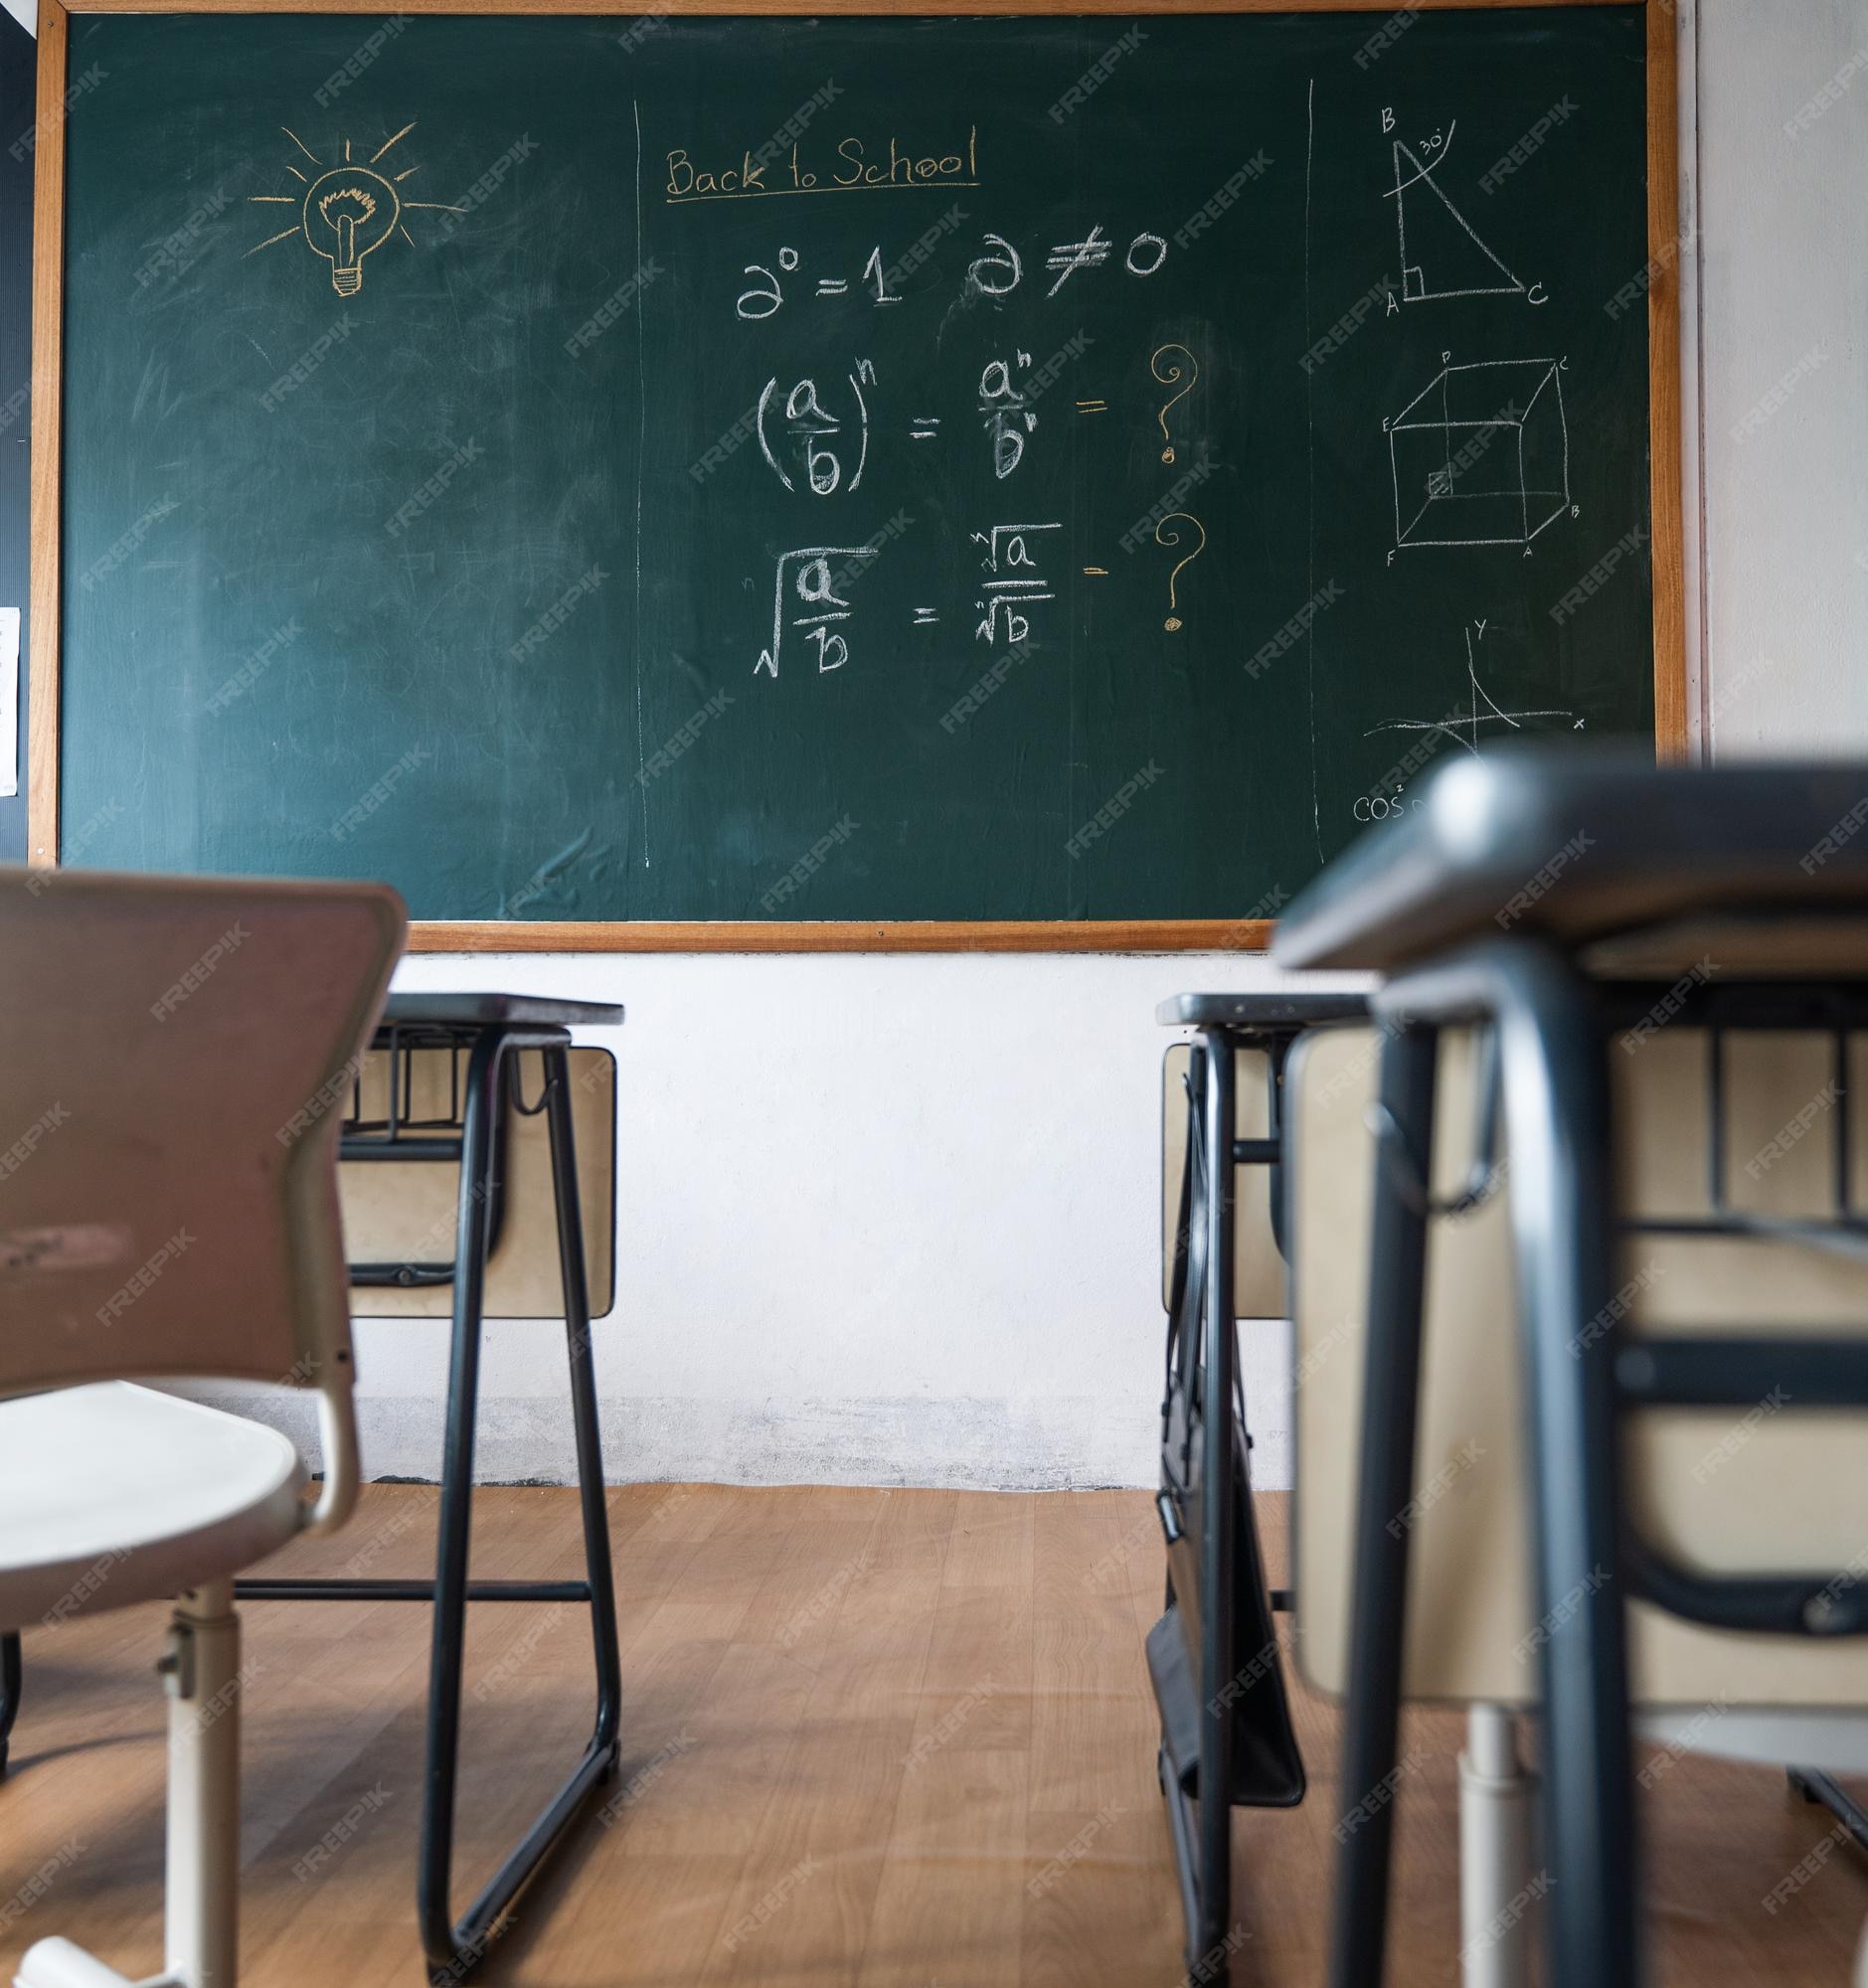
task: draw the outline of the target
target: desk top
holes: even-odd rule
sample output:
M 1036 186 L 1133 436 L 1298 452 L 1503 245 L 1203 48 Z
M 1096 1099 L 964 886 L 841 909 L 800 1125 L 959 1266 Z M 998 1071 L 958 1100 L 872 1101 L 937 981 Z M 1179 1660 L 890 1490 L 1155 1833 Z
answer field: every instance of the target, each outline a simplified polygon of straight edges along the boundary
M 1158 1004 L 1156 1021 L 1170 1027 L 1222 1027 L 1246 1033 L 1291 1035 L 1313 1025 L 1366 1018 L 1368 1008 L 1367 997 L 1356 992 L 1265 992 L 1215 994 L 1181 993 Z
M 1641 747 L 1594 751 L 1507 747 L 1442 764 L 1401 819 L 1374 827 L 1300 892 L 1274 929 L 1273 955 L 1284 967 L 1394 970 L 1466 942 L 1536 935 L 1571 951 L 1613 938 L 1723 917 L 1750 921 L 1750 940 L 1728 939 L 1718 963 L 1725 972 L 1778 969 L 1787 923 L 1854 912 L 1837 977 L 1868 978 L 1868 763 L 1857 761 L 1657 767 Z
M 623 1023 L 624 1011 L 622 1005 L 496 992 L 395 992 L 389 995 L 382 1018 L 384 1024 L 427 1024 L 455 1027 L 485 1026 L 502 1023 L 527 1025 L 611 1026 Z

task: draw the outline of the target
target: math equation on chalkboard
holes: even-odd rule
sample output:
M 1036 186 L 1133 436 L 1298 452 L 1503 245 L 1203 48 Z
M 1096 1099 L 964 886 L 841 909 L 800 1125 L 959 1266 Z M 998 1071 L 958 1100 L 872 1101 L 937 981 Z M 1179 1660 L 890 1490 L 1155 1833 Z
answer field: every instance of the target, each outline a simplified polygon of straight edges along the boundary
M 745 642 L 746 665 L 756 677 L 861 668 L 886 626 L 917 639 L 1020 650 L 1056 631 L 1077 586 L 1110 580 L 1110 560 L 1147 542 L 1160 557 L 1149 579 L 1163 634 L 1180 634 L 1195 609 L 1181 596 L 1211 538 L 1196 497 L 1211 468 L 1207 409 L 1197 396 L 1215 361 L 1186 340 L 1153 335 L 1172 308 L 1175 262 L 1273 164 L 1263 147 L 1243 158 L 1195 213 L 1140 227 L 1087 207 L 1073 226 L 987 225 L 990 147 L 974 123 L 941 139 L 912 140 L 894 131 L 720 148 L 673 144 L 654 166 L 663 209 L 732 204 L 743 223 L 726 253 L 701 235 L 703 279 L 693 304 L 755 361 L 740 379 L 750 405 L 694 464 L 699 479 L 718 475 L 742 449 L 797 533 L 767 550 L 757 620 Z M 1084 426 L 1111 420 L 1144 435 L 1135 494 L 1109 547 L 1082 546 L 1081 496 L 1042 471 L 1047 455 L 1081 473 Z M 918 493 L 965 492 L 951 537 L 965 551 L 961 572 L 935 572 L 882 603 L 862 581 L 906 535 Z M 925 223 L 915 197 L 949 196 Z M 1155 291 L 1138 315 L 1119 291 Z M 1106 305 L 1121 313 L 1122 330 L 1104 330 Z M 908 508 L 875 503 L 879 484 Z

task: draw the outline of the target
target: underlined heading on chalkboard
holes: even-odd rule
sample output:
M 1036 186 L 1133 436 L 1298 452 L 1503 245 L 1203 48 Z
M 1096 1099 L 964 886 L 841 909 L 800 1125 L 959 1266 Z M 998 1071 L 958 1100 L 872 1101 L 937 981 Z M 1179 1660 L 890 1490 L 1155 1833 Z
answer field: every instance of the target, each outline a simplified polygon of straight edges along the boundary
M 674 206 L 702 200 L 739 199 L 800 194 L 979 186 L 977 159 L 977 126 L 968 129 L 964 150 L 937 153 L 904 151 L 897 136 L 888 136 L 886 163 L 868 158 L 863 137 L 847 136 L 834 146 L 835 166 L 825 163 L 821 171 L 805 166 L 798 143 L 791 145 L 788 159 L 775 169 L 750 145 L 741 151 L 737 164 L 703 170 L 685 148 L 667 153 L 666 203 Z

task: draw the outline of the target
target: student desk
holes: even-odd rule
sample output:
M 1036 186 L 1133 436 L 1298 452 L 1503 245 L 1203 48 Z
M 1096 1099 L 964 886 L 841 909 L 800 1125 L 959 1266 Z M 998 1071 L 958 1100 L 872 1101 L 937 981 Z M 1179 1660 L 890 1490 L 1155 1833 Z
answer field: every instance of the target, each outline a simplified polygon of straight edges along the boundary
M 1170 1374 L 1163 1408 L 1163 1481 L 1157 1502 L 1170 1555 L 1170 1613 L 1149 1637 L 1149 1659 L 1163 1731 L 1157 1771 L 1168 1809 L 1186 1931 L 1186 1961 L 1196 1979 L 1225 1988 L 1231 1908 L 1231 1814 L 1238 1726 L 1229 1686 L 1239 1669 L 1239 1624 L 1249 1620 L 1251 1653 L 1269 1643 L 1271 1611 L 1289 1606 L 1286 1591 L 1265 1589 L 1257 1551 L 1248 1551 L 1248 1592 L 1240 1592 L 1239 1517 L 1233 1496 L 1200 1496 L 1197 1486 L 1230 1486 L 1243 1468 L 1244 1417 L 1223 1410 L 1237 1396 L 1235 1321 L 1237 1227 L 1231 1182 L 1239 1165 L 1269 1168 L 1271 1233 L 1282 1250 L 1282 1079 L 1289 1049 L 1306 1028 L 1366 1017 L 1368 1003 L 1360 993 L 1178 994 L 1157 1006 L 1156 1020 L 1169 1028 L 1196 1030 L 1181 1194 L 1169 1245 Z M 1259 1051 L 1268 1059 L 1266 1135 L 1237 1137 L 1236 1054 Z M 1197 1465 L 1177 1454 L 1191 1437 L 1199 1443 Z M 1199 1799 L 1213 1788 L 1229 1791 L 1227 1799 Z M 1208 1193 L 1212 1181 L 1229 1183 L 1225 1194 Z M 1280 1707 L 1277 1739 L 1286 1739 Z
M 1868 1586 L 1828 1574 L 1714 1576 L 1668 1562 L 1626 1518 L 1617 1484 L 1617 1419 L 1636 1408 L 1752 1405 L 1781 1385 L 1798 1408 L 1868 1405 L 1868 1347 L 1858 1340 L 1699 1334 L 1624 1345 L 1614 1322 L 1616 1236 L 1607 1063 L 1616 1036 L 1679 1017 L 1710 1031 L 1711 1217 L 1627 1225 L 1654 1232 L 1784 1238 L 1859 1250 L 1868 1220 L 1851 1212 L 1848 1135 L 1839 1136 L 1833 1218 L 1793 1226 L 1733 1207 L 1726 1194 L 1722 1031 L 1802 1029 L 1831 1038 L 1844 1076 L 1848 1033 L 1868 1024 L 1868 764 L 1661 769 L 1636 750 L 1582 756 L 1507 749 L 1443 766 L 1401 821 L 1366 835 L 1297 898 L 1274 933 L 1274 956 L 1284 967 L 1377 970 L 1390 976 L 1369 1003 L 1382 1029 L 1364 1397 L 1341 1788 L 1346 1802 L 1393 1783 L 1411 1529 L 1389 1523 L 1413 1495 L 1429 1191 L 1438 1032 L 1453 1026 L 1483 1030 L 1511 1158 L 1510 1205 L 1526 1397 L 1541 1664 L 1544 1854 L 1559 1891 L 1547 1923 L 1554 1988 L 1635 1988 L 1637 1921 L 1624 1600 L 1631 1594 L 1710 1627 L 1823 1635 L 1868 1631 Z M 1384 1801 L 1345 1839 L 1334 1901 L 1332 1988 L 1376 1988 L 1382 1979 L 1393 1807 Z
M 612 1773 L 618 1753 L 620 1671 L 568 1073 L 572 1027 L 619 1025 L 625 1011 L 616 1005 L 494 993 L 392 993 L 371 1046 L 390 1060 L 389 1109 L 381 1118 L 364 1119 L 351 1073 L 352 1104 L 339 1137 L 344 1162 L 458 1162 L 456 1249 L 451 1264 L 351 1265 L 354 1285 L 452 1282 L 453 1304 L 435 1574 L 432 1579 L 250 1577 L 235 1582 L 237 1597 L 255 1600 L 393 1600 L 430 1602 L 433 1610 L 425 1774 L 417 1891 L 420 1927 L 426 1959 L 434 1977 L 458 1982 L 478 1963 L 498 1918 L 556 1842 L 591 1789 Z M 587 1572 L 582 1581 L 467 1579 L 485 1266 L 501 1214 L 503 1129 L 508 1111 L 547 1111 Z M 597 1693 L 594 1732 L 568 1777 L 458 1922 L 451 1915 L 451 1867 L 466 1607 L 472 1601 L 577 1603 L 590 1606 Z M 406 1059 L 422 1052 L 465 1057 L 466 1076 L 443 1117 L 411 1118 L 407 1109 Z M 0 1767 L 20 1694 L 19 1642 L 0 1638 Z M 518 1095 L 516 1052 L 541 1051 L 547 1079 L 543 1098 L 529 1105 Z

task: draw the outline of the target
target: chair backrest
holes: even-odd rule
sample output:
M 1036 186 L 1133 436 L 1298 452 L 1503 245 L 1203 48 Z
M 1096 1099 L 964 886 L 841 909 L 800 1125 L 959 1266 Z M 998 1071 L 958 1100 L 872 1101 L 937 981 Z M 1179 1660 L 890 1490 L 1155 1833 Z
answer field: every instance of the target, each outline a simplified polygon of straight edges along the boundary
M 1415 1500 L 1395 1521 L 1411 1527 L 1405 1691 L 1413 1698 L 1524 1704 L 1539 1688 L 1508 1202 L 1501 1191 L 1470 1214 L 1431 1224 Z M 1291 1143 L 1296 1486 L 1293 1553 L 1298 1664 L 1312 1684 L 1339 1694 L 1346 1684 L 1375 1148 L 1369 1122 L 1380 1059 L 1374 1030 L 1322 1029 L 1301 1040 L 1285 1073 Z M 1752 1409 L 1676 1409 L 1624 1417 L 1623 1496 L 1644 1538 L 1682 1567 L 1709 1574 L 1840 1572 L 1868 1579 L 1868 1414 L 1763 1401 Z M 1630 1337 L 1716 1332 L 1862 1335 L 1868 1328 L 1868 1268 L 1831 1253 L 1773 1240 L 1635 1234 L 1624 1239 L 1614 1309 Z M 1726 1038 L 1727 1189 L 1732 1205 L 1782 1216 L 1826 1216 L 1836 1130 L 1868 1098 L 1868 1039 L 1852 1038 L 1846 1098 L 1836 1109 L 1809 1109 L 1833 1075 L 1826 1038 L 1731 1034 Z M 1634 1697 L 1645 1706 L 1848 1707 L 1868 1704 L 1868 1672 L 1859 1640 L 1738 1634 L 1705 1628 L 1636 1601 L 1629 1612 Z M 1620 1212 L 1647 1218 L 1707 1215 L 1707 1032 L 1675 1023 L 1612 1059 Z M 1472 1039 L 1455 1031 L 1443 1037 L 1436 1108 L 1435 1195 L 1450 1199 L 1466 1181 L 1474 1120 Z
M 1285 1267 L 1273 1228 L 1270 1195 L 1271 1170 L 1262 1164 L 1235 1168 L 1235 1262 L 1234 1317 L 1281 1319 L 1286 1314 Z M 1190 1113 L 1187 1083 L 1194 1046 L 1184 1041 L 1170 1046 L 1164 1055 L 1162 1078 L 1162 1303 L 1170 1308 L 1176 1249 L 1186 1244 L 1180 1234 L 1182 1190 L 1187 1170 L 1187 1135 Z M 1235 1052 L 1235 1137 L 1264 1138 L 1270 1129 L 1271 1058 L 1268 1050 L 1242 1049 Z
M 355 1065 L 368 1045 L 406 929 L 402 904 L 387 887 L 155 878 L 0 870 L 0 1395 L 109 1378 L 223 1377 L 316 1388 L 340 1407 L 347 1440 L 351 1365 L 347 1282 L 335 1182 L 335 1139 Z M 348 1459 L 326 1457 L 328 1482 Z

